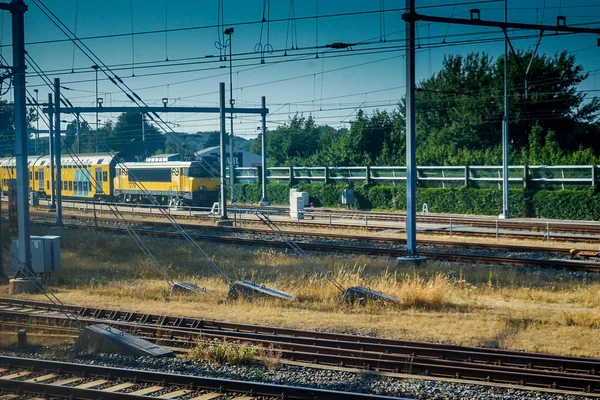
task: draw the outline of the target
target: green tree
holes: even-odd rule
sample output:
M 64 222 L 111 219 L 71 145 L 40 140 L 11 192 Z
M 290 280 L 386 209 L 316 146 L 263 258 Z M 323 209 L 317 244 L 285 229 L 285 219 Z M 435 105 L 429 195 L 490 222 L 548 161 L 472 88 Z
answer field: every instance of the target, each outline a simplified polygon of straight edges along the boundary
M 269 165 L 274 166 L 299 165 L 306 165 L 306 160 L 318 152 L 321 146 L 320 139 L 320 128 L 316 126 L 315 122 L 312 116 L 307 117 L 296 115 L 290 118 L 288 122 L 269 132 L 267 136 L 267 152 L 269 159 Z
M 141 113 L 124 113 L 119 116 L 112 132 L 106 132 L 108 135 L 107 145 L 113 150 L 121 153 L 121 157 L 130 158 L 142 159 L 155 153 L 160 150 L 165 151 L 165 137 L 152 125 L 144 120 L 144 129 L 142 132 L 142 117 Z
M 13 107 L 5 100 L 0 100 L 0 154 L 5 155 L 9 155 L 14 153 L 15 134 L 14 131 L 14 122 Z

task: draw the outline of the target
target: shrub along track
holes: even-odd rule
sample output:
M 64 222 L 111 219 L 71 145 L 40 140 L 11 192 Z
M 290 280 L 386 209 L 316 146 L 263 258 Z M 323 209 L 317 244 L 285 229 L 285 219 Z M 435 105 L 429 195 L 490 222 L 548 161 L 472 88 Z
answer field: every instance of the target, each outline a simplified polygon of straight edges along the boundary
M 3 399 L 21 398 L 25 395 L 35 398 L 60 398 L 93 400 L 182 399 L 190 400 L 227 399 L 239 400 L 268 399 L 336 400 L 341 398 L 350 400 L 369 399 L 392 399 L 392 397 L 353 393 L 244 381 L 222 379 L 120 368 L 15 357 L 0 356 L 0 390 L 18 395 L 3 395 Z
M 157 343 L 180 349 L 187 349 L 205 341 L 216 340 L 250 343 L 265 349 L 267 356 L 315 365 L 342 367 L 364 370 L 372 370 L 433 377 L 459 379 L 463 381 L 517 385 L 533 388 L 543 388 L 594 394 L 600 394 L 600 360 L 493 349 L 409 341 L 234 323 L 219 321 L 73 306 L 65 306 L 66 310 L 52 304 L 33 301 L 0 298 L 0 318 L 4 330 L 13 331 L 23 326 L 30 330 L 51 331 L 56 334 L 72 335 L 76 333 L 77 322 L 61 314 L 66 311 L 74 313 L 82 324 L 105 323 L 140 336 Z
M 419 240 L 419 244 L 428 248 L 420 251 L 421 255 L 432 260 L 526 267 L 551 268 L 587 272 L 600 272 L 600 262 L 562 259 L 522 258 L 438 251 L 427 249 L 434 247 L 442 247 L 507 252 L 536 252 L 545 253 L 550 252 L 566 255 L 572 250 L 567 248 L 535 247 L 529 246 L 452 242 L 429 240 Z M 368 238 L 362 235 L 345 235 L 329 233 L 319 233 L 284 231 L 285 236 L 313 240 L 295 243 L 304 250 L 333 253 L 355 254 L 388 257 L 401 257 L 405 255 L 405 250 L 397 247 L 405 245 L 406 240 L 377 237 Z M 283 248 L 287 248 L 288 244 L 282 240 L 277 240 L 279 233 L 263 229 L 249 228 L 238 228 L 211 226 L 187 223 L 180 224 L 195 240 L 228 244 Z M 64 218 L 65 226 L 79 228 L 100 230 L 110 232 L 121 232 L 124 228 L 120 222 L 113 218 L 70 214 Z M 136 225 L 136 232 L 144 235 L 168 238 L 178 238 L 180 234 L 167 230 L 170 224 L 164 221 L 131 219 L 129 223 Z M 47 213 L 37 212 L 32 214 L 32 223 L 53 225 L 54 219 Z M 239 237 L 240 234 L 275 237 L 273 239 Z M 335 241 L 347 241 L 349 244 L 324 243 L 323 239 Z M 370 242 L 371 246 L 357 244 L 352 242 Z

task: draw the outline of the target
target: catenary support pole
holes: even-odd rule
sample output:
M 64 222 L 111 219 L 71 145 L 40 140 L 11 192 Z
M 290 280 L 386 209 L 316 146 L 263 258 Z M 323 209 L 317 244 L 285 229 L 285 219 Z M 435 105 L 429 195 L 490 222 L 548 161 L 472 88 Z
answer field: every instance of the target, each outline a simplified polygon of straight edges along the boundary
M 55 181 L 56 191 L 56 226 L 61 227 L 63 226 L 62 215 L 62 190 L 61 167 L 61 132 L 60 125 L 61 127 L 60 102 L 60 79 L 55 77 L 54 84 L 55 114 L 54 112 L 55 122 L 54 149 L 56 177 Z
M 17 212 L 18 224 L 19 254 L 19 270 L 23 271 L 25 276 L 34 276 L 31 262 L 30 239 L 29 188 L 28 153 L 28 139 L 26 115 L 26 96 L 25 63 L 24 15 L 27 8 L 23 0 L 13 0 L 10 4 L 11 8 L 12 24 L 13 54 L 14 111 L 16 169 L 17 177 L 17 196 L 18 208 Z
M 38 89 L 34 89 L 34 91 L 36 95 L 36 132 L 34 136 L 34 150 L 36 155 L 39 155 L 38 151 L 39 133 L 39 118 L 40 120 L 39 113 L 39 91 Z
M 503 209 L 501 217 L 507 219 L 510 217 L 509 210 L 509 186 L 508 166 L 509 162 L 509 110 L 508 87 L 509 55 L 508 51 L 509 41 L 507 34 L 509 33 L 505 31 L 504 80 L 504 111 L 502 143 L 503 183 L 503 191 L 502 195 L 503 199 Z M 507 0 L 505 0 L 505 22 L 508 22 L 508 11 Z
M 76 129 L 77 147 L 77 152 L 79 155 L 81 147 L 80 146 L 80 116 L 78 113 L 76 116 Z
M 220 111 L 220 175 L 221 179 L 220 192 L 220 213 L 222 219 L 227 219 L 227 194 L 226 187 L 227 189 L 226 170 L 226 153 L 225 148 L 227 141 L 226 125 L 225 106 L 225 82 L 219 82 L 219 91 L 220 99 L 219 97 Z M 234 188 L 230 188 L 231 191 Z
M 408 18 L 406 30 L 407 41 L 406 62 L 406 156 L 407 168 L 406 173 L 407 181 L 407 207 L 406 211 L 407 257 L 418 257 L 418 252 L 416 242 L 416 146 L 416 138 L 415 109 L 416 105 L 415 98 L 415 21 Z M 407 13 L 415 13 L 415 0 L 406 0 Z
M 232 73 L 232 38 L 233 28 L 229 36 L 229 67 L 230 107 L 231 111 L 230 118 L 230 126 L 229 147 L 230 145 L 229 153 L 230 161 L 229 159 L 230 177 L 230 196 L 232 204 L 235 200 L 235 192 L 234 188 L 235 182 L 235 170 L 234 147 L 234 117 L 233 110 L 235 102 L 233 96 Z
M 48 116 L 49 138 L 48 145 L 49 149 L 50 167 L 49 188 L 47 188 L 50 192 L 50 204 L 49 209 L 54 210 L 56 206 L 55 201 L 55 185 L 54 180 L 55 176 L 54 149 L 54 145 L 53 141 L 54 135 L 54 119 L 53 117 L 54 113 L 53 98 L 52 94 L 48 94 Z
M 262 192 L 262 196 L 260 204 L 264 206 L 269 205 L 267 194 L 267 176 L 266 147 L 266 133 L 267 135 L 266 126 L 266 97 L 262 95 L 261 100 L 261 106 L 264 111 L 261 116 L 262 118 L 261 148 L 261 172 Z

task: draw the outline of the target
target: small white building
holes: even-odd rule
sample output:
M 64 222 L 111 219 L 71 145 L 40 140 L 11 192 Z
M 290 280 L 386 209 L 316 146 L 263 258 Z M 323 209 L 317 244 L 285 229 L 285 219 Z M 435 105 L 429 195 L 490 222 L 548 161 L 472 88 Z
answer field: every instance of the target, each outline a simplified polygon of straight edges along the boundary
M 177 161 L 181 161 L 181 155 L 178 153 L 175 153 L 171 154 L 160 154 L 151 156 L 146 158 L 144 162 L 160 162 Z
M 262 165 L 261 156 L 249 152 L 244 150 L 236 149 L 234 146 L 234 159 L 235 167 L 252 167 Z M 203 158 L 214 159 L 218 163 L 220 159 L 220 146 L 214 146 L 199 151 L 193 154 L 198 159 Z M 225 150 L 227 157 L 226 162 L 229 163 L 229 147 L 225 145 Z

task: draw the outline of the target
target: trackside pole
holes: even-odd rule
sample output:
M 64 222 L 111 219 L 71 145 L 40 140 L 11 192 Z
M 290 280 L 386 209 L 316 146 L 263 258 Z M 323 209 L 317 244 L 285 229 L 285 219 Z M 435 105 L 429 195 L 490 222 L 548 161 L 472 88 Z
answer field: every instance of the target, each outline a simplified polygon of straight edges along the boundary
M 221 181 L 220 190 L 220 213 L 222 221 L 228 220 L 227 211 L 227 197 L 226 162 L 226 153 L 225 148 L 227 139 L 225 113 L 225 82 L 219 82 L 219 100 L 220 108 L 219 106 L 220 118 L 220 177 Z M 233 188 L 229 189 L 233 191 Z
M 54 112 L 55 122 L 54 149 L 56 177 L 55 181 L 56 191 L 56 227 L 63 227 L 62 214 L 62 190 L 61 167 L 61 131 L 60 126 L 61 122 L 60 109 L 60 78 L 55 78 L 54 82 L 55 114 Z
M 407 24 L 406 31 L 407 44 L 406 59 L 406 131 L 407 193 L 406 226 L 407 241 L 406 250 L 406 257 L 400 257 L 398 261 L 414 261 L 424 259 L 418 255 L 416 239 L 416 188 L 417 178 L 416 155 L 416 101 L 415 44 L 415 22 L 414 18 L 415 10 L 415 0 L 406 0 L 406 5 L 407 13 L 403 16 Z
M 262 120 L 261 148 L 261 163 L 262 165 L 261 170 L 262 192 L 262 196 L 260 204 L 261 206 L 265 206 L 269 205 L 267 194 L 267 176 L 266 147 L 266 96 L 261 96 Z

